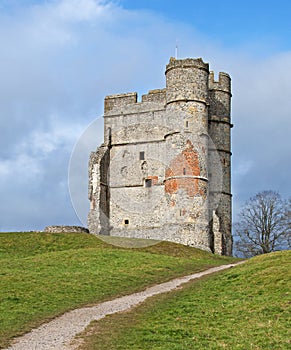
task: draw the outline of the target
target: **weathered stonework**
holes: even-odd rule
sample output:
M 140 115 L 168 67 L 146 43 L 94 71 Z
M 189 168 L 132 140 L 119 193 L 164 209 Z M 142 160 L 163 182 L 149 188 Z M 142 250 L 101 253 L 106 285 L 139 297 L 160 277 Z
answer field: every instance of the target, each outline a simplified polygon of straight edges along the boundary
M 58 225 L 54 226 L 47 226 L 44 230 L 44 232 L 53 233 L 89 233 L 89 230 L 83 227 L 79 226 L 71 226 Z
M 209 71 L 209 65 L 201 59 L 189 59 L 179 60 L 172 58 L 166 68 L 166 89 L 150 90 L 138 103 L 136 93 L 130 93 L 106 96 L 104 106 L 104 142 L 96 151 L 91 153 L 89 164 L 89 189 L 90 211 L 88 218 L 89 233 L 167 240 L 193 246 L 224 255 L 232 255 L 231 214 L 230 153 L 230 103 L 231 97 L 230 76 L 225 73 L 219 73 L 219 80 L 215 82 L 213 73 Z

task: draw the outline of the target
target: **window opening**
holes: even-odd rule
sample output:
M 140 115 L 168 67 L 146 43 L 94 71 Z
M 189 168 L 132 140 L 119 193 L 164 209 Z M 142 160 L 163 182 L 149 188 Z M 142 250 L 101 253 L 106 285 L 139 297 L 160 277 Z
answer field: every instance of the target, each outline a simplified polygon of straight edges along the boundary
M 150 187 L 152 186 L 152 179 L 145 179 L 145 187 L 149 188 Z
M 187 120 L 185 123 L 186 128 L 190 127 L 189 126 L 189 122 Z
M 140 153 L 139 158 L 140 160 L 144 160 L 145 158 L 145 152 L 143 151 L 141 152 Z
M 125 219 L 124 222 L 125 225 L 128 225 L 129 224 L 129 220 L 127 219 Z
M 186 175 L 186 168 L 183 168 L 183 175 Z
M 111 144 L 112 134 L 110 126 L 108 129 L 108 138 L 109 146 Z

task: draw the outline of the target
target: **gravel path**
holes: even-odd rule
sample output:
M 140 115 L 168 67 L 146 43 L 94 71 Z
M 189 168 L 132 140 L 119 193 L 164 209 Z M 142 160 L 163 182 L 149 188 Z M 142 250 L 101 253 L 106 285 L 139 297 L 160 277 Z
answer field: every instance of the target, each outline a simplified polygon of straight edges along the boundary
M 121 297 L 110 301 L 104 302 L 92 307 L 85 307 L 68 312 L 59 317 L 20 337 L 15 339 L 11 346 L 4 350 L 73 350 L 77 348 L 78 344 L 72 345 L 72 341 L 76 335 L 84 330 L 92 321 L 102 319 L 107 315 L 127 310 L 146 300 L 148 298 L 154 295 L 170 291 L 178 287 L 182 284 L 209 274 L 222 270 L 230 268 L 240 263 L 224 265 L 212 268 L 202 272 L 174 279 L 168 282 L 156 285 L 148 288 L 144 291 Z

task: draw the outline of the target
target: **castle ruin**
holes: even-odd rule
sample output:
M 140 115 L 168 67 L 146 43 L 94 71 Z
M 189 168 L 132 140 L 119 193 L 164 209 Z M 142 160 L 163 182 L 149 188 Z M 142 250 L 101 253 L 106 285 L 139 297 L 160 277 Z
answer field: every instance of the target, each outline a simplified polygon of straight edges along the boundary
M 166 88 L 150 91 L 138 102 L 136 92 L 107 96 L 105 100 L 104 113 L 104 142 L 96 151 L 91 153 L 89 164 L 89 190 L 90 210 L 88 218 L 88 226 L 90 233 L 116 236 L 146 238 L 171 241 L 195 247 L 223 255 L 232 255 L 231 212 L 232 201 L 231 188 L 231 152 L 230 133 L 232 125 L 230 119 L 231 86 L 229 74 L 220 72 L 217 82 L 209 69 L 209 65 L 200 58 L 172 59 L 166 67 Z

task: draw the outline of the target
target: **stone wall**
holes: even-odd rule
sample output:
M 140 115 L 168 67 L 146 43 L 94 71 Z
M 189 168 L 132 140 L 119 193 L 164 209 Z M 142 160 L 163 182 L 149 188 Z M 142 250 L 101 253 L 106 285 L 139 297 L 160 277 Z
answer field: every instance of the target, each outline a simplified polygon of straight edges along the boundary
M 79 226 L 68 226 L 60 225 L 62 226 L 55 225 L 57 226 L 47 226 L 44 230 L 44 232 L 55 233 L 89 233 L 89 230 L 86 228 Z

